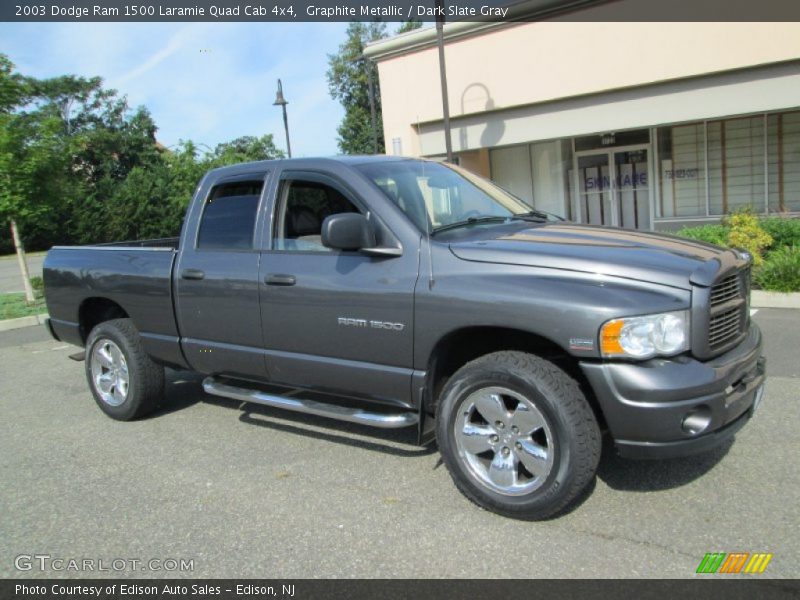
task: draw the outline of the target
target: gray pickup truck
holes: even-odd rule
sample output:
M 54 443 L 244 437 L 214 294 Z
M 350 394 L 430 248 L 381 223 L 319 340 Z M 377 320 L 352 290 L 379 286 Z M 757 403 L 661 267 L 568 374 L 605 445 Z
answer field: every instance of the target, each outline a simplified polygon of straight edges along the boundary
M 51 249 L 43 265 L 50 331 L 56 339 L 85 347 L 85 375 L 98 406 L 113 419 L 132 420 L 158 408 L 164 393 L 164 368 L 190 369 L 206 375 L 202 387 L 210 394 L 382 428 L 416 427 L 419 444 L 435 441 L 457 487 L 476 504 L 509 517 L 540 520 L 564 512 L 594 478 L 601 450 L 601 431 L 607 431 L 621 456 L 644 458 L 674 457 L 707 450 L 731 438 L 749 420 L 763 396 L 765 373 L 761 334 L 749 315 L 750 258 L 748 254 L 665 235 L 573 224 L 539 212 L 493 184 L 455 166 L 430 161 L 380 156 L 257 162 L 213 170 L 199 183 L 179 238 Z

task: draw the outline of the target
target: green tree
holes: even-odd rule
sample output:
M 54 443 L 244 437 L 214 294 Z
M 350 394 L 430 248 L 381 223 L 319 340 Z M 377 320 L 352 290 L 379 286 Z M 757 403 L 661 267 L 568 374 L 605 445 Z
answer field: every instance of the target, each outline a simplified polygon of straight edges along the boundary
M 422 26 L 422 22 L 414 19 L 410 19 L 401 23 L 396 32 L 398 34 L 405 33 L 419 28 Z
M 0 114 L 8 114 L 12 112 L 23 103 L 29 92 L 29 88 L 27 80 L 20 74 L 16 72 L 14 64 L 9 60 L 7 56 L 0 54 Z
M 243 162 L 266 160 L 284 157 L 284 153 L 276 147 L 272 134 L 268 134 L 260 137 L 246 136 L 237 138 L 229 142 L 218 144 L 210 158 L 216 167 Z
M 31 104 L 37 93 L 36 82 L 17 73 L 14 66 L 7 57 L 0 55 L 0 221 L 5 226 L 12 220 L 16 221 L 23 230 L 29 225 L 42 220 L 52 211 L 60 181 L 54 174 L 62 173 L 66 164 L 64 143 L 60 135 L 60 122 L 55 115 L 39 113 Z
M 3 184 L 0 194 L 0 221 L 16 220 L 27 245 L 34 248 L 45 248 L 55 243 L 108 241 L 111 237 L 109 200 L 134 168 L 157 164 L 160 158 L 155 141 L 156 126 L 146 109 L 129 110 L 126 99 L 113 90 L 105 89 L 100 78 L 86 78 L 69 75 L 39 80 L 17 74 L 6 57 L 0 57 L 0 178 Z
M 345 115 L 337 130 L 339 149 L 346 154 L 373 154 L 373 135 L 377 135 L 378 153 L 384 152 L 384 145 L 379 84 L 376 67 L 372 62 L 363 58 L 363 50 L 367 43 L 383 38 L 386 31 L 385 24 L 378 22 L 365 23 L 361 22 L 352 22 L 347 29 L 347 39 L 339 48 L 337 53 L 328 56 L 329 68 L 326 75 L 331 96 L 340 102 L 345 110 Z M 370 101 L 370 80 L 373 87 L 372 98 L 376 115 L 376 126 L 373 130 Z
M 5 224 L 15 219 L 29 248 L 47 248 L 55 243 L 93 243 L 147 237 L 171 237 L 179 233 L 184 212 L 198 183 L 207 169 L 234 163 L 283 157 L 271 135 L 239 137 L 203 154 L 191 141 L 181 141 L 172 151 L 156 143 L 156 124 L 145 108 L 130 109 L 124 96 L 104 87 L 101 78 L 86 78 L 69 75 L 40 80 L 22 76 L 6 56 L 0 55 L 0 250 L 11 250 L 9 230 Z
M 375 138 L 377 138 L 377 153 L 385 152 L 379 79 L 375 64 L 362 56 L 365 46 L 386 36 L 386 25 L 380 22 L 361 23 L 353 22 L 348 27 L 345 42 L 339 46 L 338 52 L 328 56 L 329 69 L 326 74 L 330 93 L 345 108 L 345 116 L 337 129 L 339 149 L 346 154 L 372 154 L 375 150 Z M 398 34 L 408 32 L 421 27 L 421 22 L 412 19 L 401 23 L 396 32 Z M 375 110 L 375 127 L 373 128 L 372 110 Z
M 217 145 L 213 151 L 201 155 L 192 141 L 181 141 L 173 150 L 163 150 L 157 160 L 132 169 L 122 183 L 115 188 L 107 203 L 107 215 L 103 227 L 103 234 L 112 240 L 171 237 L 179 236 L 183 217 L 196 187 L 205 172 L 212 168 L 249 161 L 266 160 L 283 157 L 283 152 L 276 148 L 271 134 L 259 137 L 245 136 Z

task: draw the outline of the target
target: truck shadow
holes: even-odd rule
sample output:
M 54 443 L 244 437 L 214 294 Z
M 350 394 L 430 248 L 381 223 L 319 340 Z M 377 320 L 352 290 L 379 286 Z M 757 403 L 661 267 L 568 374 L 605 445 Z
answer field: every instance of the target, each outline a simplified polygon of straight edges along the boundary
M 284 432 L 326 442 L 330 442 L 401 457 L 419 457 L 431 455 L 437 451 L 435 446 L 416 447 L 417 427 L 410 427 L 394 430 L 382 430 L 314 416 L 300 414 L 246 403 L 239 418 L 242 423 Z M 231 406 L 231 404 L 214 399 L 207 402 L 221 406 Z M 310 426 L 324 428 L 326 432 L 308 428 Z M 355 436 L 368 436 L 375 441 L 367 440 Z M 410 448 L 397 447 L 393 444 L 414 446 Z M 279 417 L 282 422 L 271 420 L 272 417 Z M 286 423 L 287 420 L 295 421 L 297 425 Z M 241 404 L 233 402 L 234 408 Z
M 647 492 L 666 490 L 683 486 L 703 476 L 719 464 L 731 448 L 733 441 L 728 442 L 706 453 L 688 457 L 658 460 L 632 460 L 619 457 L 611 440 L 605 435 L 602 454 L 596 475 L 612 489 L 620 491 Z
M 417 427 L 408 427 L 400 429 L 382 429 L 264 406 L 257 404 L 222 398 L 206 394 L 202 388 L 203 376 L 193 372 L 168 370 L 164 406 L 151 416 L 155 418 L 185 409 L 200 402 L 241 412 L 238 420 L 243 423 L 326 442 L 330 442 L 402 457 L 419 457 L 431 455 L 437 451 L 435 445 L 422 447 L 416 445 Z
M 201 401 L 205 395 L 202 389 L 202 375 L 191 371 L 180 371 L 166 368 L 165 377 L 164 401 L 159 409 L 145 418 L 155 418 L 185 409 Z
M 239 411 L 239 421 L 245 424 L 301 436 L 320 441 L 339 444 L 401 457 L 417 457 L 428 456 L 437 452 L 436 443 L 423 447 L 416 446 L 416 427 L 393 430 L 380 429 L 233 400 L 224 399 L 206 394 L 201 387 L 203 376 L 194 372 L 167 370 L 166 402 L 163 407 L 151 416 L 155 418 L 187 408 L 200 402 Z M 704 454 L 682 458 L 662 460 L 630 460 L 619 457 L 609 437 L 604 436 L 602 453 L 596 476 L 613 489 L 619 491 L 650 492 L 671 489 L 685 485 L 701 477 L 719 464 L 729 451 L 732 441 Z M 594 481 L 570 511 L 581 504 L 590 496 L 594 485 Z M 440 459 L 433 468 L 443 466 Z

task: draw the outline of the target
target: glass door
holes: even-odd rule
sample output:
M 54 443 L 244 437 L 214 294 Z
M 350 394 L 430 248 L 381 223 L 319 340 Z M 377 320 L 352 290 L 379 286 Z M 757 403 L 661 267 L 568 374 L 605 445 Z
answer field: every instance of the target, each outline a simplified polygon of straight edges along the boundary
M 608 152 L 597 154 L 577 156 L 578 184 L 578 213 L 580 222 L 598 225 L 615 225 L 612 202 L 611 183 L 609 173 L 610 157 Z
M 576 153 L 575 164 L 577 170 L 576 187 L 578 191 L 575 212 L 580 223 L 648 230 L 651 226 L 650 221 L 650 208 L 649 147 L 644 145 L 640 146 Z
M 630 150 L 616 151 L 612 153 L 615 174 L 613 182 L 615 201 L 618 207 L 618 226 L 633 229 L 650 229 L 650 188 L 647 147 Z

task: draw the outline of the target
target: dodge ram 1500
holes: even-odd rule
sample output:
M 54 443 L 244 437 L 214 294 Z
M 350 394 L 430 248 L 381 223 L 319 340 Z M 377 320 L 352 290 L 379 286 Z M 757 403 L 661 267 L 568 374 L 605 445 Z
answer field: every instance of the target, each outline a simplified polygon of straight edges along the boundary
M 87 384 L 100 408 L 113 419 L 132 420 L 157 408 L 164 393 L 164 367 L 190 369 L 206 375 L 202 387 L 210 394 L 382 428 L 415 427 L 420 444 L 436 441 L 455 484 L 472 502 L 501 514 L 524 519 L 545 519 L 569 507 L 594 477 L 605 430 L 622 456 L 645 458 L 677 456 L 707 450 L 732 437 L 750 418 L 763 395 L 765 375 L 761 333 L 749 316 L 750 259 L 745 253 L 662 234 L 574 224 L 538 212 L 501 188 L 458 167 L 425 160 L 380 157 L 263 161 L 212 170 L 200 182 L 186 216 L 180 238 L 52 249 L 45 259 L 44 278 L 51 334 L 57 339 L 84 347 Z

